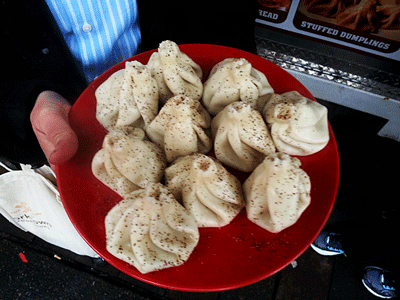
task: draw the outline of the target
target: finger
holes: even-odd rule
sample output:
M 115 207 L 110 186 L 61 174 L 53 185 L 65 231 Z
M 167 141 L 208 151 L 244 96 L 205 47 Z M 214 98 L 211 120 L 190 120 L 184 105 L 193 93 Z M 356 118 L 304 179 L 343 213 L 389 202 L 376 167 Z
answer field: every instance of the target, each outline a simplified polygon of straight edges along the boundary
M 62 96 L 54 92 L 46 91 L 40 94 L 37 99 L 34 107 L 31 113 L 30 117 L 33 129 L 46 157 L 51 165 L 57 165 L 66 162 L 74 156 L 78 148 L 78 140 L 76 135 L 69 125 L 68 116 L 71 106 Z

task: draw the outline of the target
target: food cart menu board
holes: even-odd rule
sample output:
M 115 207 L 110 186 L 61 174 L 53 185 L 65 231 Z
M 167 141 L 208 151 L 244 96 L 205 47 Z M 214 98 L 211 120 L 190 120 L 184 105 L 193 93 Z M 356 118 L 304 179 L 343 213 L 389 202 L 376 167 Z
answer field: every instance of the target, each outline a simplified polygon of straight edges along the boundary
M 400 0 L 258 0 L 259 9 L 258 24 L 280 29 L 298 35 L 306 36 L 313 39 L 325 41 L 343 46 L 348 49 L 375 55 L 400 62 Z

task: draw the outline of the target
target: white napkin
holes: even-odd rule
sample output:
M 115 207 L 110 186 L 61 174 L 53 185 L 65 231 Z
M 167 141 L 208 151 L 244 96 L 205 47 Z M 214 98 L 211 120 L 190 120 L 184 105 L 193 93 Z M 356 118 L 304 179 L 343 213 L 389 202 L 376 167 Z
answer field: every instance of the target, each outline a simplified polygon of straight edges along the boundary
M 30 165 L 21 165 L 22 170 L 18 171 L 11 170 L 1 163 L 0 164 L 9 171 L 0 176 L 0 213 L 13 224 L 22 230 L 30 232 L 39 237 L 47 242 L 79 254 L 97 258 L 100 257 L 89 246 L 83 239 L 76 230 L 67 215 L 61 201 L 59 193 L 55 184 L 56 181 L 55 174 L 50 167 L 44 166 L 38 169 L 32 169 Z

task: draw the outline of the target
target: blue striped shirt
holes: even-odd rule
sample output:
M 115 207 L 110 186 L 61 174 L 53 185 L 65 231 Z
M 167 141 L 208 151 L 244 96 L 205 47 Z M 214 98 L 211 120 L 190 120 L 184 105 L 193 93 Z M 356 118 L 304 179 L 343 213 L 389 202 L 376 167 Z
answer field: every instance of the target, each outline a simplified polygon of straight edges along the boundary
M 141 40 L 138 17 L 136 0 L 47 0 L 46 1 L 51 11 L 71 52 L 81 67 L 87 80 L 90 82 L 106 70 L 117 63 L 136 54 Z

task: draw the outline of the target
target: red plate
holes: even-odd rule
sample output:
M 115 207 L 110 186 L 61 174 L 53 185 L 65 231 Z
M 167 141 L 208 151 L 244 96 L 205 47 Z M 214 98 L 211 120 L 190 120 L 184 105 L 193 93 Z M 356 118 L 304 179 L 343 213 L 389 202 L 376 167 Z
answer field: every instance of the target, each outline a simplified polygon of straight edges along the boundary
M 220 228 L 201 228 L 199 244 L 184 265 L 142 275 L 136 268 L 112 256 L 106 249 L 104 218 L 107 213 L 121 198 L 97 180 L 91 173 L 91 162 L 94 155 L 101 147 L 106 132 L 95 118 L 96 103 L 94 90 L 112 74 L 125 66 L 123 61 L 107 71 L 96 79 L 82 94 L 73 106 L 70 115 L 70 121 L 79 138 L 79 151 L 73 159 L 57 168 L 58 187 L 66 210 L 77 230 L 90 246 L 105 260 L 123 272 L 142 281 L 165 288 L 187 291 L 205 292 L 232 289 L 255 283 L 277 272 L 294 260 L 307 249 L 323 227 L 329 216 L 337 194 L 339 179 L 339 156 L 335 138 L 330 126 L 330 141 L 324 149 L 311 156 L 299 157 L 302 162 L 302 168 L 310 175 L 312 187 L 310 205 L 294 225 L 277 234 L 269 233 L 248 220 L 244 210 L 227 226 Z M 260 57 L 241 50 L 221 46 L 194 44 L 192 45 L 181 45 L 180 49 L 202 67 L 206 78 L 212 66 L 226 58 L 245 58 L 257 69 L 265 74 L 277 94 L 294 90 L 309 98 L 314 99 L 308 90 L 292 76 L 279 67 Z M 129 58 L 146 64 L 153 50 Z

